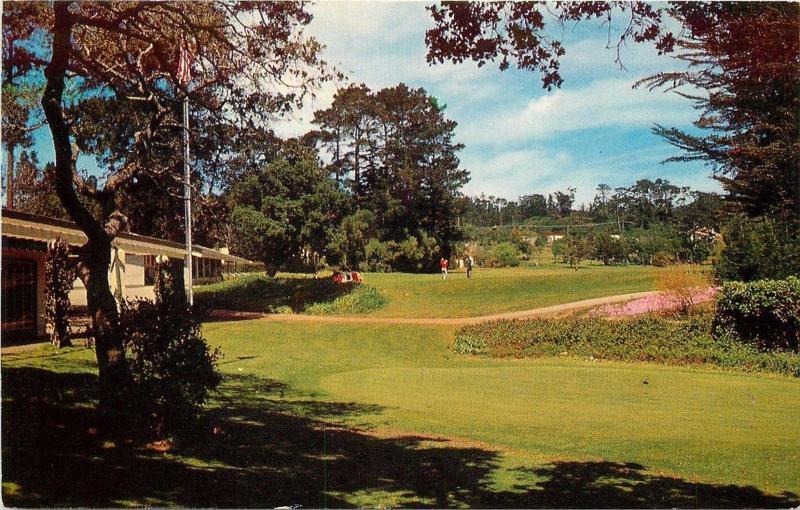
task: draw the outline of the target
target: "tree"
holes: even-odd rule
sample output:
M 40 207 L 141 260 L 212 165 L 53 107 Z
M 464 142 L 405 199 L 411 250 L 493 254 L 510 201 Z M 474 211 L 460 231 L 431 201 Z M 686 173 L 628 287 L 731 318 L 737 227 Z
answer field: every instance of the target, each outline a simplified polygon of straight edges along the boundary
M 3 21 L 2 104 L 3 143 L 6 151 L 6 190 L 7 206 L 13 209 L 15 205 L 15 152 L 17 148 L 28 148 L 33 144 L 32 132 L 42 125 L 41 111 L 37 106 L 37 99 L 41 94 L 39 81 L 30 79 L 31 72 L 34 67 L 42 64 L 42 60 L 26 41 L 33 36 L 37 26 L 31 21 L 41 14 L 43 5 L 29 2 L 15 2 L 4 5 L 2 17 Z
M 591 256 L 602 261 L 604 265 L 608 265 L 611 261 L 619 261 L 625 258 L 626 254 L 626 247 L 624 241 L 618 237 L 613 237 L 609 232 L 604 232 L 592 238 L 591 247 Z
M 113 238 L 126 227 L 127 220 L 117 201 L 119 189 L 136 177 L 156 171 L 168 173 L 175 166 L 161 164 L 164 154 L 178 155 L 181 131 L 179 108 L 187 94 L 193 101 L 193 106 L 222 123 L 244 126 L 259 123 L 292 107 L 308 87 L 319 81 L 325 65 L 316 58 L 320 47 L 315 40 L 303 38 L 300 28 L 312 19 L 301 4 L 240 2 L 193 3 L 185 2 L 30 2 L 31 12 L 20 25 L 3 31 L 5 52 L 9 40 L 21 41 L 19 47 L 34 48 L 44 45 L 44 61 L 32 54 L 21 59 L 30 70 L 44 70 L 46 84 L 41 102 L 55 148 L 54 184 L 57 196 L 70 217 L 89 239 L 79 253 L 78 274 L 87 289 L 87 300 L 93 326 L 101 392 L 101 408 L 112 409 L 122 408 L 122 392 L 129 378 L 117 305 L 108 286 L 109 254 Z M 107 124 L 102 133 L 121 157 L 105 161 L 104 175 L 93 179 L 78 168 L 78 151 L 93 152 L 93 144 L 72 145 L 82 110 L 101 103 L 97 98 L 107 99 Z M 195 55 L 194 84 L 190 90 L 176 78 L 179 49 L 186 46 Z M 72 83 L 79 89 L 73 103 L 65 104 L 64 89 Z M 99 203 L 100 214 L 94 215 L 80 197 L 88 197 Z M 290 82 L 295 86 L 282 93 L 277 84 Z M 125 111 L 137 113 L 123 118 L 116 114 Z
M 798 10 L 796 4 L 779 2 L 761 3 L 719 3 L 707 4 L 678 4 L 671 10 L 687 30 L 677 44 L 681 51 L 676 57 L 690 66 L 687 71 L 657 74 L 639 82 L 651 89 L 662 88 L 673 91 L 686 85 L 708 93 L 683 93 L 701 114 L 693 124 L 706 135 L 698 135 L 658 125 L 653 130 L 683 152 L 667 161 L 684 161 L 701 160 L 709 163 L 728 194 L 730 203 L 751 216 L 776 214 L 782 217 L 800 217 L 800 126 L 798 116 L 800 105 L 800 73 L 798 69 L 800 54 L 800 41 L 797 36 Z
M 542 217 L 547 215 L 547 202 L 544 196 L 540 194 L 533 194 L 520 197 L 519 204 L 524 219 L 535 217 Z
M 579 267 L 580 262 L 588 257 L 591 252 L 591 247 L 588 240 L 580 236 L 571 235 L 564 238 L 562 247 L 561 248 L 561 255 L 566 263 L 577 271 Z
M 660 52 L 671 52 L 676 41 L 671 32 L 664 29 L 664 10 L 643 2 L 557 2 L 554 6 L 543 2 L 467 2 L 447 1 L 428 7 L 435 27 L 426 31 L 427 61 L 431 63 L 475 61 L 479 67 L 499 59 L 499 70 L 505 70 L 515 61 L 517 68 L 540 73 L 544 88 L 549 90 L 562 84 L 559 68 L 559 60 L 566 52 L 560 41 L 546 35 L 546 16 L 555 15 L 555 22 L 561 24 L 587 19 L 604 19 L 608 27 L 608 46 L 615 46 L 617 50 L 617 63 L 622 65 L 620 48 L 631 40 L 636 42 L 653 41 Z M 612 41 L 613 18 L 617 16 L 623 17 L 624 21 L 616 41 Z
M 341 89 L 335 94 L 333 104 L 328 109 L 315 112 L 315 122 L 321 126 L 321 140 L 331 153 L 333 160 L 331 165 L 337 180 L 352 173 L 353 192 L 357 200 L 362 198 L 364 184 L 362 172 L 366 163 L 370 165 L 369 171 L 374 171 L 376 144 L 375 134 L 378 112 L 372 93 L 363 83 Z M 374 178 L 374 174 L 368 177 Z
M 334 182 L 309 154 L 305 159 L 292 160 L 281 158 L 274 160 L 258 171 L 248 174 L 239 182 L 233 186 L 227 198 L 235 231 L 233 249 L 247 257 L 264 262 L 268 275 L 273 276 L 291 260 L 298 257 L 302 248 L 307 247 L 319 253 L 324 253 L 332 228 L 340 218 L 336 211 L 341 211 L 345 197 L 337 188 Z
M 53 179 L 52 165 L 47 165 L 43 168 L 39 162 L 37 153 L 34 151 L 22 150 L 15 166 L 16 174 L 12 191 L 14 195 L 13 202 L 15 209 L 33 214 L 58 218 L 65 217 L 66 213 L 56 194 Z
M 717 277 L 724 280 L 733 280 L 750 281 L 760 279 L 779 279 L 798 275 L 800 271 L 800 223 L 788 224 L 777 221 L 773 218 L 749 218 L 740 214 L 733 217 L 723 230 L 724 248 L 714 268 Z
M 568 187 L 566 191 L 567 192 L 555 191 L 554 212 L 556 218 L 566 217 L 569 216 L 574 202 L 576 189 L 572 187 Z
M 543 251 L 546 244 L 544 237 L 537 234 L 534 241 L 530 246 L 529 251 L 529 255 L 530 259 L 536 267 L 539 267 L 541 260 L 541 256 Z
M 453 141 L 456 123 L 443 115 L 444 108 L 422 88 L 412 89 L 402 84 L 373 92 L 363 85 L 353 86 L 338 91 L 330 108 L 315 113 L 315 123 L 320 127 L 314 135 L 333 159 L 329 168 L 337 180 L 344 181 L 357 207 L 372 211 L 375 216 L 376 232 L 380 242 L 391 241 L 403 244 L 411 235 L 423 246 L 423 237 L 429 236 L 448 253 L 461 236 L 456 222 L 463 204 L 459 189 L 468 181 L 468 172 L 461 168 L 456 154 L 463 146 Z
M 339 263 L 343 266 L 358 269 L 366 257 L 366 248 L 371 239 L 377 240 L 374 221 L 375 215 L 370 210 L 360 209 L 353 213 L 344 217 L 339 225 L 332 231 L 330 240 L 327 246 L 328 257 L 330 262 Z

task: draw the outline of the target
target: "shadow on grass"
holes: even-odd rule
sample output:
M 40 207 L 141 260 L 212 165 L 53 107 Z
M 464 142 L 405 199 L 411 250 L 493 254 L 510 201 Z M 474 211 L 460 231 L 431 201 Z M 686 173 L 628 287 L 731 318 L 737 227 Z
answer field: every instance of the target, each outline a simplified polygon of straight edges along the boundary
M 198 288 L 195 293 L 195 303 L 201 308 L 208 310 L 228 310 L 244 312 L 276 312 L 289 309 L 295 313 L 301 312 L 311 305 L 318 303 L 329 303 L 353 291 L 357 285 L 348 283 L 341 284 L 335 283 L 330 279 L 294 278 L 274 278 L 251 276 Z
M 269 507 L 298 504 L 304 507 L 346 507 L 359 503 L 375 506 L 451 507 L 460 505 L 502 507 L 674 507 L 723 506 L 791 507 L 799 504 L 795 495 L 770 496 L 750 487 L 711 485 L 645 474 L 643 466 L 605 462 L 562 462 L 536 468 L 514 470 L 519 486 L 507 492 L 492 489 L 491 475 L 498 467 L 498 453 L 481 448 L 456 447 L 447 442 L 412 435 L 382 439 L 348 426 L 334 424 L 338 419 L 382 412 L 378 406 L 305 400 L 282 382 L 242 376 L 229 378 L 201 427 L 207 432 L 166 453 L 154 452 L 134 443 L 129 446 L 114 445 L 91 433 L 97 421 L 93 412 L 95 376 L 84 374 L 63 374 L 33 368 L 3 368 L 3 460 L 4 504 L 11 506 L 106 506 L 135 505 L 207 507 Z

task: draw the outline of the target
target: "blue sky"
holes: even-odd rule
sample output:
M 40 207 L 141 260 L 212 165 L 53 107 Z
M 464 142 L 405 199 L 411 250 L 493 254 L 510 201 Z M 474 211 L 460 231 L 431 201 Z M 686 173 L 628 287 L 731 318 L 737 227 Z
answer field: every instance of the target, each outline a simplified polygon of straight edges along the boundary
M 672 183 L 703 191 L 720 191 L 719 185 L 710 178 L 710 170 L 701 163 L 659 163 L 678 151 L 649 131 L 655 122 L 689 129 L 697 114 L 689 102 L 675 94 L 630 87 L 637 80 L 655 72 L 680 68 L 680 61 L 657 54 L 650 44 L 631 44 L 621 50 L 625 71 L 615 64 L 615 49 L 606 49 L 608 32 L 595 21 L 563 29 L 552 23 L 550 35 L 563 40 L 568 53 L 561 60 L 564 83 L 561 88 L 550 92 L 542 89 L 539 75 L 512 69 L 502 72 L 492 63 L 479 69 L 475 63 L 427 65 L 424 35 L 432 23 L 425 7 L 430 2 L 322 2 L 310 7 L 315 17 L 307 31 L 326 45 L 324 58 L 344 72 L 352 83 L 366 83 L 373 91 L 403 82 L 413 87 L 423 87 L 447 106 L 446 115 L 457 122 L 456 140 L 466 145 L 460 155 L 462 166 L 471 171 L 471 181 L 463 190 L 470 195 L 493 195 L 512 200 L 524 194 L 554 192 L 574 185 L 578 204 L 590 202 L 600 182 L 616 187 L 629 185 L 640 178 L 668 178 Z M 281 136 L 296 136 L 312 129 L 313 110 L 329 107 L 338 84 L 328 83 L 297 113 L 273 126 Z M 47 129 L 38 132 L 36 148 L 42 160 L 52 160 L 52 147 Z
M 574 185 L 578 203 L 591 201 L 598 183 L 606 183 L 614 187 L 628 185 L 641 178 L 666 178 L 674 183 L 705 191 L 719 191 L 719 185 L 710 178 L 710 170 L 701 163 L 658 164 L 678 151 L 650 132 L 653 122 L 689 129 L 697 114 L 688 101 L 674 94 L 630 88 L 635 81 L 654 72 L 680 68 L 677 59 L 658 55 L 650 44 L 631 44 L 621 50 L 625 71 L 614 63 L 616 50 L 606 48 L 608 33 L 598 22 L 587 22 L 565 30 L 554 24 L 550 33 L 565 42 L 567 53 L 562 60 L 563 88 L 549 92 L 542 89 L 539 75 L 513 70 L 502 72 L 492 63 L 479 69 L 475 63 L 428 65 L 425 60 L 424 33 L 432 24 L 423 2 L 328 2 L 312 6 L 315 18 L 307 30 L 327 46 L 324 57 L 344 71 L 352 82 L 363 82 L 375 90 L 402 82 L 414 87 L 423 87 L 447 106 L 446 115 L 457 122 L 456 140 L 466 145 L 460 156 L 463 166 L 471 171 L 472 180 L 464 189 L 470 196 L 482 193 L 513 199 L 532 192 L 547 193 Z M 329 106 L 336 88 L 330 83 L 295 117 L 279 123 L 276 130 L 283 135 L 297 135 L 309 130 L 313 110 Z

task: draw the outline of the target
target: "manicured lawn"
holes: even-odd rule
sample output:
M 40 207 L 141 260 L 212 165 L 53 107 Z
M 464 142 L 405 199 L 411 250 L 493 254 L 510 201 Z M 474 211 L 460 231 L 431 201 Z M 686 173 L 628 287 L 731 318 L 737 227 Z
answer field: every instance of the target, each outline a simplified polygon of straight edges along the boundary
M 594 266 L 583 267 L 577 272 L 562 265 L 547 264 L 537 267 L 528 265 L 515 268 L 493 269 L 475 269 L 472 280 L 467 280 L 464 272 L 451 272 L 447 281 L 442 281 L 439 274 L 379 273 L 364 273 L 365 284 L 376 289 L 385 302 L 363 301 L 330 308 L 330 313 L 387 317 L 438 318 L 468 317 L 528 309 L 599 297 L 654 289 L 657 268 L 641 266 L 612 267 Z M 225 283 L 199 287 L 196 293 L 199 302 L 245 311 L 268 311 L 283 307 L 298 312 L 314 303 L 328 303 L 340 297 L 342 287 L 330 284 L 327 278 L 316 280 L 282 273 L 277 279 L 271 280 L 264 276 L 253 275 Z
M 365 282 L 373 286 L 388 299 L 388 304 L 370 315 L 389 317 L 466 317 L 529 309 L 599 297 L 654 289 L 656 268 L 645 266 L 608 267 L 598 266 L 583 267 L 577 272 L 562 265 L 556 266 L 547 264 L 540 267 L 526 266 L 498 269 L 475 269 L 472 279 L 468 280 L 463 272 L 452 272 L 446 281 L 442 281 L 440 275 L 393 273 L 365 274 Z
M 50 349 L 3 357 L 3 476 L 6 505 L 97 505 L 272 506 L 298 504 L 308 506 L 610 506 L 614 507 L 797 506 L 800 489 L 800 380 L 776 376 L 758 376 L 719 370 L 684 369 L 647 364 L 603 363 L 577 359 L 499 360 L 457 356 L 452 350 L 453 330 L 443 327 L 294 324 L 247 321 L 204 325 L 210 345 L 221 345 L 226 355 L 221 366 L 227 381 L 212 405 L 206 426 L 218 425 L 224 432 L 187 443 L 167 455 L 138 447 L 116 448 L 88 435 L 92 353 L 78 348 L 53 355 Z

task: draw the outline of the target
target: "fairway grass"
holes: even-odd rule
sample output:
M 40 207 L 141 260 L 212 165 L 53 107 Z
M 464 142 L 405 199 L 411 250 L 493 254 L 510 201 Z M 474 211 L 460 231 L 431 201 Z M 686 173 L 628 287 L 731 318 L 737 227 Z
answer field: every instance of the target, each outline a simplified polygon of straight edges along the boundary
M 206 506 L 426 506 L 546 506 L 601 507 L 794 506 L 800 489 L 800 380 L 719 370 L 559 358 L 504 360 L 463 357 L 452 352 L 453 329 L 444 326 L 292 324 L 261 321 L 204 324 L 204 333 L 211 346 L 221 345 L 225 355 L 220 366 L 226 381 L 211 405 L 208 419 L 224 428 L 226 435 L 165 455 L 141 450 L 126 468 L 126 491 L 92 499 L 100 503 Z M 22 402 L 9 399 L 8 378 L 44 368 L 79 375 L 90 367 L 91 351 L 72 349 L 53 355 L 50 347 L 31 353 L 4 357 L 4 493 L 7 503 L 77 504 L 73 486 L 43 488 L 48 478 L 20 475 L 20 453 L 33 446 L 21 440 L 8 442 L 8 426 Z M 172 484 L 158 480 L 172 476 Z
M 657 268 L 646 266 L 594 266 L 582 268 L 578 271 L 561 266 L 546 265 L 539 267 L 528 266 L 498 269 L 476 269 L 471 280 L 462 272 L 452 272 L 444 282 L 439 275 L 378 273 L 365 275 L 365 282 L 374 287 L 387 298 L 387 305 L 369 315 L 387 317 L 410 317 L 431 318 L 468 317 L 523 310 L 606 296 L 642 291 L 654 290 Z
M 524 310 L 607 296 L 654 290 L 656 277 L 660 269 L 649 266 L 583 266 L 577 271 L 562 265 L 545 264 L 539 267 L 527 265 L 514 268 L 476 269 L 469 280 L 463 271 L 452 271 L 445 282 L 439 274 L 386 273 L 367 273 L 363 275 L 365 284 L 377 291 L 377 305 L 368 307 L 369 312 L 360 312 L 357 306 L 330 306 L 330 301 L 338 297 L 326 279 L 314 280 L 300 275 L 282 274 L 274 281 L 264 276 L 251 275 L 229 282 L 199 287 L 197 293 L 200 302 L 213 301 L 226 307 L 238 310 L 264 312 L 292 303 L 291 307 L 296 313 L 317 300 L 319 304 L 311 309 L 324 309 L 326 313 L 354 316 L 405 318 L 461 318 Z

